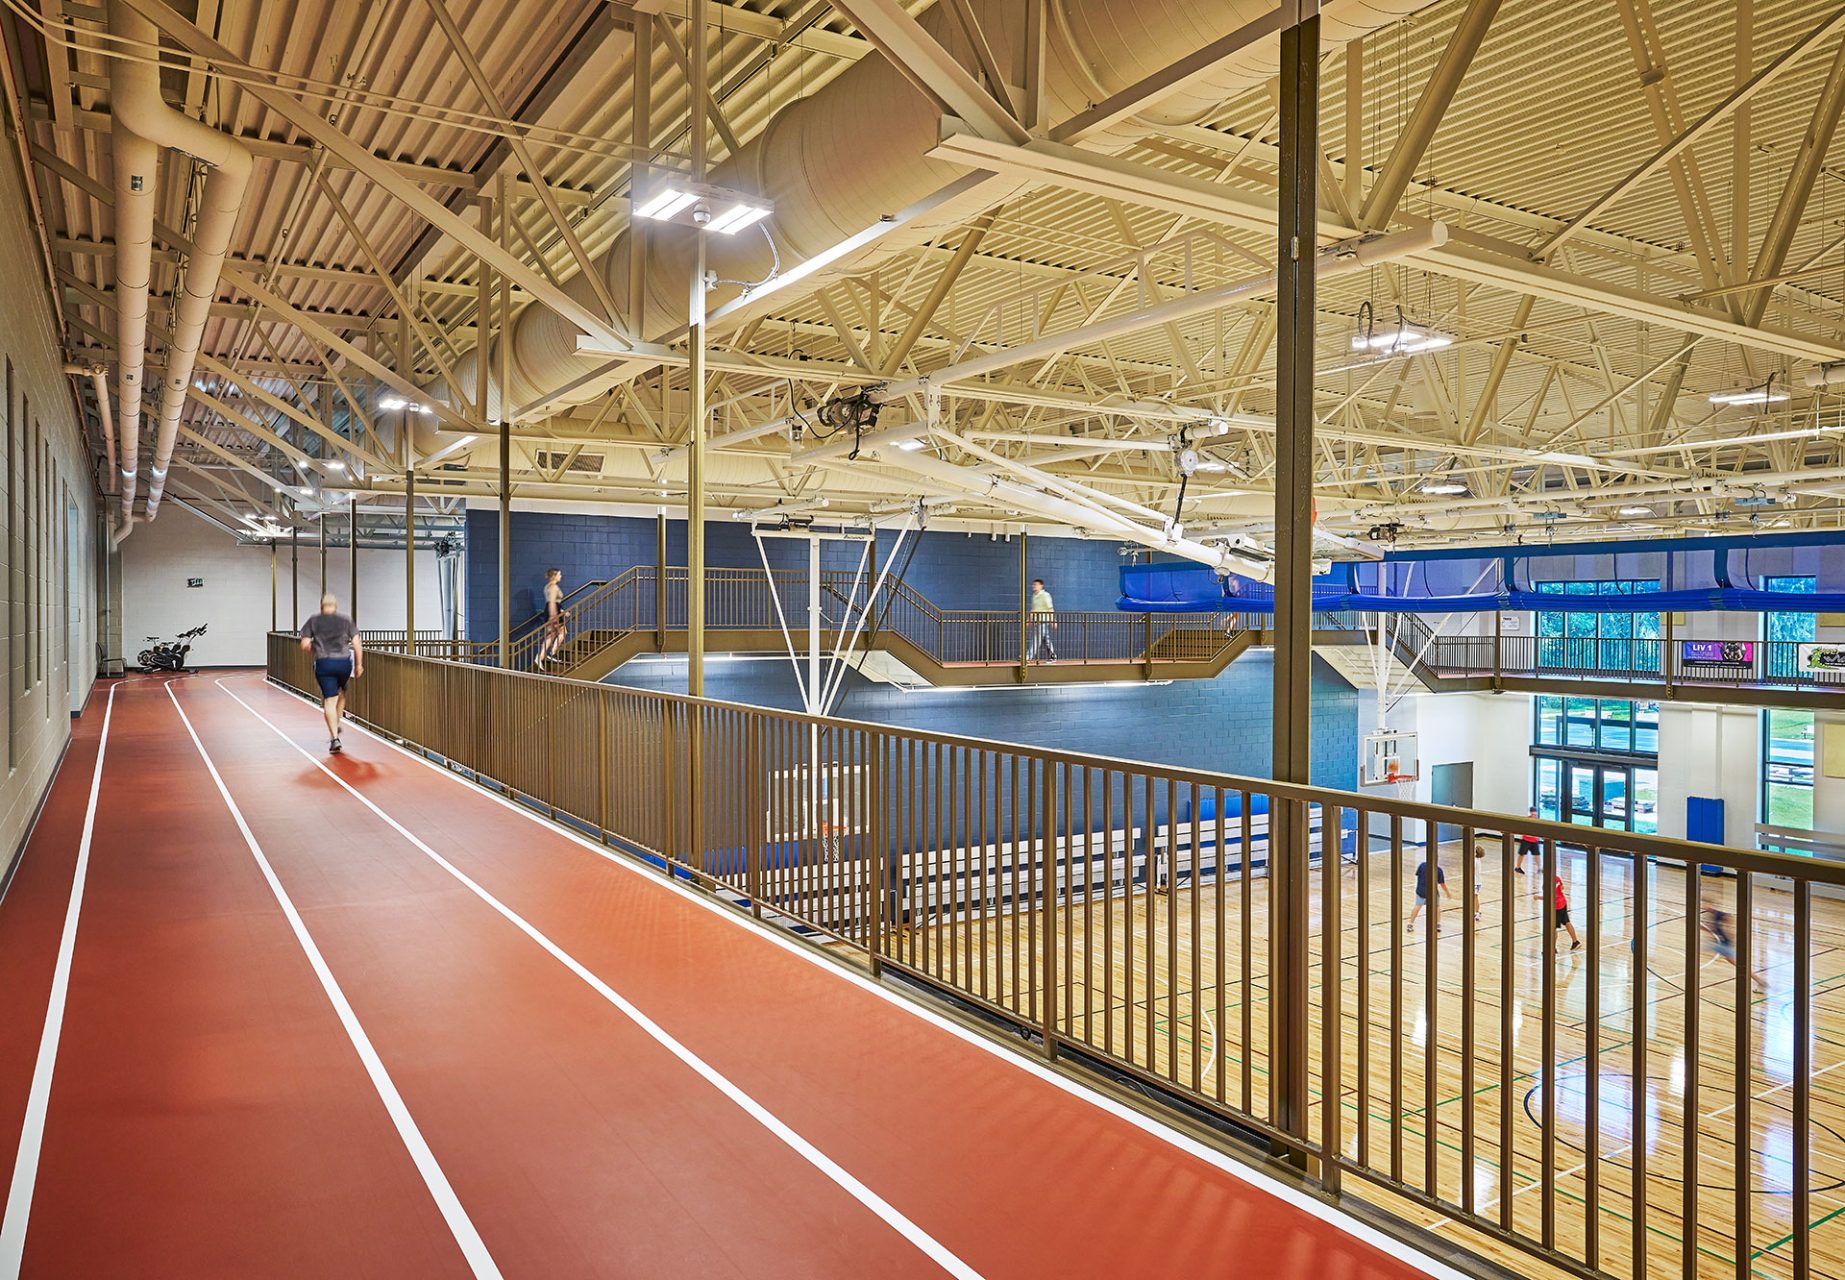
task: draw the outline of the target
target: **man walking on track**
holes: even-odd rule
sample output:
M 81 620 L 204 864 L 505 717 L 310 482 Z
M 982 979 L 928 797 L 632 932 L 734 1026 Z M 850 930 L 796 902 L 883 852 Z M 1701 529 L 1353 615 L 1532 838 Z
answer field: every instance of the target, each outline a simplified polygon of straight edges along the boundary
M 349 616 L 339 613 L 335 596 L 326 593 L 321 600 L 320 611 L 301 626 L 301 650 L 313 654 L 316 679 L 321 693 L 324 715 L 329 735 L 329 752 L 338 753 L 342 750 L 340 726 L 345 704 L 345 690 L 349 680 L 362 675 L 362 644 L 355 624 Z
M 1027 661 L 1039 661 L 1044 653 L 1048 653 L 1050 662 L 1056 662 L 1057 656 L 1051 634 L 1057 626 L 1054 615 L 1054 602 L 1042 579 L 1033 579 L 1028 604 L 1028 611 L 1032 625 L 1031 640 L 1027 657 Z

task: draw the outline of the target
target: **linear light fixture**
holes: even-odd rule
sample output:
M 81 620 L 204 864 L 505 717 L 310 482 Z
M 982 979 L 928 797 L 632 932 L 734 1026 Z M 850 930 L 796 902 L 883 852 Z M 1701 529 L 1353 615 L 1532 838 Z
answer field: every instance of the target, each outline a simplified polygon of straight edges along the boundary
M 381 399 L 379 403 L 380 408 L 387 411 L 407 410 L 426 415 L 431 414 L 435 411 L 429 406 L 396 396 L 388 396 Z
M 1418 486 L 1418 492 L 1431 495 L 1444 496 L 1451 496 L 1469 493 L 1468 487 L 1462 483 L 1451 481 L 1429 481 Z
M 699 227 L 716 234 L 731 235 L 768 217 L 772 210 L 766 202 L 747 193 L 672 178 L 632 206 L 633 217 Z
M 1399 329 L 1355 334 L 1351 340 L 1351 349 L 1356 352 L 1376 352 L 1387 355 L 1412 355 L 1444 348 L 1452 345 L 1452 339 L 1444 335 L 1425 332 L 1406 325 Z
M 1650 507 L 1640 506 L 1623 506 L 1618 509 L 1618 515 L 1624 517 L 1644 517 L 1653 515 L 1654 511 Z
M 1784 402 L 1791 398 L 1788 392 L 1775 389 L 1770 383 L 1759 386 L 1711 394 L 1708 398 L 1712 405 L 1751 405 Z

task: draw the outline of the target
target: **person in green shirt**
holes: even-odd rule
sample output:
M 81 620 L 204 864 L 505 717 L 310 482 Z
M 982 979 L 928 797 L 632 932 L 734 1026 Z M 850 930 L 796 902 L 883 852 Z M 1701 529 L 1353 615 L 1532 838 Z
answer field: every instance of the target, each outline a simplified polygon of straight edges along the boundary
M 1055 630 L 1054 602 L 1042 579 L 1033 579 L 1028 604 L 1028 613 L 1031 626 L 1031 640 L 1028 650 L 1028 661 L 1057 661 L 1057 656 L 1051 633 Z M 1042 658 L 1047 652 L 1048 659 Z

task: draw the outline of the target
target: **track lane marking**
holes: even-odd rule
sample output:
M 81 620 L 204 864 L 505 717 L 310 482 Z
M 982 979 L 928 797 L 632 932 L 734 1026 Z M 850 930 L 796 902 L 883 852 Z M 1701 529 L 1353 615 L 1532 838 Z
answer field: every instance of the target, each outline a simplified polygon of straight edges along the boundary
M 835 1184 L 840 1187 L 957 1280 L 985 1280 L 980 1273 L 741 1088 L 710 1065 L 592 971 L 301 746 L 273 722 L 218 680 L 219 688 L 321 772 L 568 969 L 661 1046 Z
M 474 783 L 354 719 L 347 722 L 361 733 L 474 795 L 503 807 L 548 832 L 573 843 L 655 888 L 664 890 L 783 951 L 998 1060 L 1108 1114 L 1244 1184 L 1439 1280 L 1473 1280 L 1467 1273 L 1338 1209 L 1335 1205 L 1206 1144 L 1161 1121 L 995 1043 L 903 995 L 899 995 L 815 952 L 806 944 L 778 933 L 773 925 L 758 922 L 682 885 L 677 879 L 657 875 L 560 824 L 553 823 L 483 785 Z M 300 705 L 304 697 L 259 675 L 258 682 Z M 214 682 L 230 696 L 249 708 L 220 678 Z
M 500 1271 L 416 1123 L 388 1071 L 267 858 L 172 687 L 174 681 L 166 681 L 165 689 L 236 825 L 278 903 L 349 1038 L 416 1167 L 477 1280 L 502 1280 Z
M 0 1276 L 16 1280 L 21 1271 L 26 1234 L 42 1149 L 50 1093 L 67 1002 L 74 952 L 89 863 L 104 766 L 117 685 L 110 687 L 73 875 L 72 887 L 61 935 L 42 1033 L 0 1230 Z

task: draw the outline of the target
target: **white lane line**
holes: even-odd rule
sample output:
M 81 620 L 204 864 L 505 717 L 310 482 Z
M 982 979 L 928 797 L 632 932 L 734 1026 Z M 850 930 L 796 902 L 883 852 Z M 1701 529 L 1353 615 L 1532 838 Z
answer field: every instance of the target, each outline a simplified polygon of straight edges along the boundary
M 74 951 L 89 862 L 115 694 L 120 685 L 114 683 L 110 688 L 73 876 L 72 886 L 53 974 L 46 1015 L 0 1231 L 0 1276 L 15 1280 L 20 1274 L 27 1228 L 43 1142 L 50 1093 L 66 1007 Z
M 987 1039 L 926 1007 L 828 959 L 807 944 L 785 936 L 775 927 L 723 906 L 677 881 L 651 872 L 559 824 L 555 824 L 483 786 L 469 783 L 466 779 L 355 721 L 347 722 L 358 731 L 467 791 L 508 809 L 550 833 L 574 843 L 656 889 L 667 891 L 836 978 L 1051 1086 L 1102 1111 L 1272 1197 L 1439 1280 L 1472 1280 L 1471 1276 L 1341 1211 L 1334 1205 L 1209 1146 L 1158 1120 Z M 276 691 L 299 703 L 301 697 L 275 685 Z M 216 683 L 234 696 L 221 678 Z
M 981 1274 L 683 1044 L 632 1003 L 545 935 L 293 740 L 286 732 L 218 680 L 217 685 L 274 733 L 409 842 L 566 967 L 669 1052 L 838 1186 L 856 1199 L 957 1280 L 983 1280 Z
M 260 870 L 276 898 L 424 1182 L 472 1270 L 480 1280 L 500 1280 L 502 1274 L 458 1198 L 368 1036 L 258 842 L 168 681 L 165 688 Z

